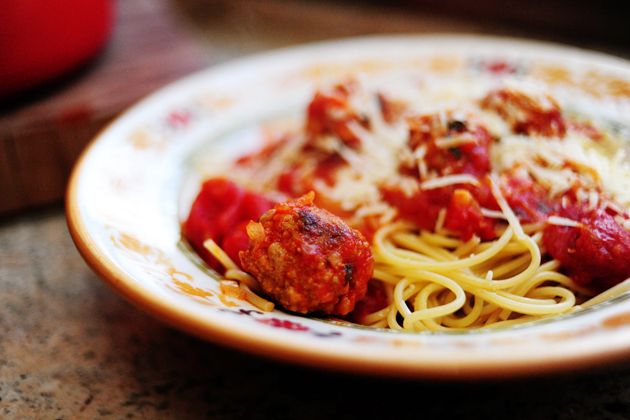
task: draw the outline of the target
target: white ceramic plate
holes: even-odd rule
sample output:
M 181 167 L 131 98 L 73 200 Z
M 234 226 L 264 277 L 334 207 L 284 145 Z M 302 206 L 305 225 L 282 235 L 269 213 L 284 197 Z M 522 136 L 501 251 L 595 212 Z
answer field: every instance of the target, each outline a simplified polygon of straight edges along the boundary
M 470 378 L 512 376 L 582 368 L 630 357 L 630 299 L 621 297 L 582 312 L 511 329 L 463 333 L 414 334 L 339 325 L 330 322 L 291 315 L 280 311 L 261 313 L 248 304 L 222 295 L 212 272 L 202 267 L 180 242 L 180 219 L 200 177 L 192 163 L 199 154 L 241 151 L 249 145 L 262 121 L 303 109 L 316 86 L 360 71 L 365 77 L 386 77 L 402 70 L 417 70 L 418 78 L 447 84 L 462 79 L 514 79 L 546 84 L 565 106 L 594 113 L 619 132 L 630 126 L 630 63 L 619 59 L 565 47 L 497 38 L 405 36 L 353 39 L 293 48 L 242 59 L 190 76 L 163 89 L 136 105 L 101 133 L 83 155 L 72 176 L 67 197 L 67 213 L 71 233 L 85 260 L 121 295 L 170 324 L 201 337 L 254 353 L 303 364 L 350 371 L 412 377 L 466 377 Z

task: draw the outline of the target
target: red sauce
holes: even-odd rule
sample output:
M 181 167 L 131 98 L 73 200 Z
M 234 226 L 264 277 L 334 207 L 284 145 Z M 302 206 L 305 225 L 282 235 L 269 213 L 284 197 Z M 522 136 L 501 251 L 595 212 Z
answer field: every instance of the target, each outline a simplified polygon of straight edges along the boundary
M 490 171 L 489 149 L 492 139 L 491 135 L 483 126 L 449 117 L 445 124 L 442 117 L 436 113 L 408 119 L 410 130 L 408 146 L 412 152 L 424 144 L 426 148 L 425 162 L 429 171 L 434 170 L 440 175 L 457 174 L 469 174 L 475 176 L 483 176 Z M 458 136 L 463 136 L 471 138 L 471 142 L 448 148 L 442 148 L 437 145 L 436 140 L 447 140 Z
M 577 204 L 572 203 L 558 211 L 557 215 L 579 222 L 582 226 L 576 227 L 559 226 L 549 224 L 545 227 L 543 235 L 543 244 L 549 254 L 560 262 L 569 275 L 579 284 L 596 292 L 600 292 L 630 277 L 630 232 L 626 231 L 613 217 L 602 209 L 588 210 Z
M 279 191 L 284 193 L 291 197 L 296 197 L 304 193 L 304 188 L 300 180 L 299 171 L 299 166 L 293 166 L 286 169 L 278 175 L 277 187 Z
M 379 281 L 370 280 L 368 284 L 367 292 L 363 299 L 358 301 L 353 311 L 348 315 L 348 319 L 354 322 L 363 323 L 366 316 L 370 314 L 385 308 L 389 305 L 389 299 L 383 283 Z
M 491 192 L 488 174 L 490 170 L 490 159 L 489 155 L 492 138 L 484 127 L 474 122 L 456 119 L 448 113 L 444 115 L 434 114 L 409 118 L 410 132 L 408 146 L 413 155 L 419 147 L 426 147 L 425 161 L 428 171 L 434 171 L 439 176 L 458 174 L 469 174 L 479 179 L 479 185 L 460 184 L 426 190 L 420 189 L 421 179 L 417 162 L 401 166 L 400 171 L 404 174 L 414 176 L 418 182 L 418 190 L 409 197 L 398 187 L 382 187 L 383 198 L 391 205 L 398 209 L 400 217 L 413 222 L 422 229 L 433 230 L 441 210 L 446 208 L 445 227 L 459 233 L 463 240 L 467 240 L 476 235 L 485 240 L 496 238 L 495 230 L 496 220 L 484 217 L 480 208 L 499 209 Z M 438 140 L 447 140 L 463 136 L 471 140 L 456 147 L 444 148 L 437 145 Z
M 511 125 L 514 132 L 520 134 L 551 136 L 563 137 L 566 132 L 566 124 L 562 116 L 561 110 L 556 102 L 552 98 L 547 96 L 541 101 L 531 96 L 519 91 L 511 89 L 499 89 L 489 93 L 481 101 L 482 108 L 494 111 Z
M 370 124 L 365 118 L 355 113 L 348 101 L 349 96 L 353 88 L 352 83 L 337 84 L 331 91 L 324 92 L 320 91 L 316 93 L 309 105 L 307 111 L 307 122 L 306 131 L 310 138 L 314 139 L 322 135 L 334 135 L 341 139 L 347 147 L 356 148 L 360 147 L 360 140 L 349 127 L 350 122 L 356 122 L 366 127 Z
M 435 226 L 440 210 L 448 205 L 453 191 L 453 187 L 448 187 L 429 190 L 420 190 L 411 196 L 407 196 L 404 191 L 397 187 L 386 187 L 381 190 L 384 199 L 391 205 L 397 209 L 401 218 L 415 223 L 419 228 L 432 231 Z
M 521 223 L 532 223 L 545 221 L 556 205 L 552 201 L 549 197 L 548 191 L 529 177 L 525 178 L 517 176 L 512 174 L 507 176 L 504 180 L 502 187 L 502 191 L 509 205 Z
M 198 195 L 193 203 L 188 217 L 182 227 L 183 234 L 195 250 L 209 265 L 221 271 L 222 267 L 202 245 L 208 239 L 213 239 L 235 262 L 239 262 L 238 253 L 248 247 L 248 242 L 245 227 L 250 220 L 257 220 L 267 210 L 273 206 L 273 202 L 261 195 L 245 190 L 233 182 L 222 178 L 215 178 L 204 182 Z
M 477 235 L 483 240 L 489 240 L 496 237 L 495 229 L 496 223 L 496 219 L 487 218 L 482 215 L 479 204 L 468 190 L 460 189 L 456 189 L 451 197 L 447 210 L 445 221 L 445 227 L 451 230 L 458 232 L 463 240 L 469 240 L 473 235 Z
M 313 171 L 305 176 L 301 171 L 302 168 L 297 164 L 283 171 L 279 176 L 277 182 L 277 189 L 292 198 L 296 198 L 316 189 L 315 184 L 316 180 L 321 181 L 330 186 L 334 185 L 336 171 L 346 165 L 345 161 L 336 153 L 325 155 L 315 152 L 316 156 L 311 155 L 315 160 L 319 159 Z M 322 196 L 317 196 L 316 201 L 317 205 L 339 215 L 333 206 L 328 206 L 322 205 Z M 303 153 L 307 154 L 313 151 L 306 151 Z
M 280 138 L 273 138 L 271 135 L 269 138 L 265 138 L 266 142 L 263 148 L 259 150 L 252 153 L 246 154 L 237 159 L 235 163 L 238 165 L 242 165 L 245 166 L 250 165 L 256 162 L 263 162 L 267 160 L 275 153 L 293 139 L 289 136 L 284 136 Z
M 382 93 L 378 93 L 377 98 L 379 105 L 380 110 L 384 121 L 390 124 L 395 122 L 399 120 L 402 116 L 406 108 L 406 104 L 404 102 L 392 100 L 387 97 Z
M 580 133 L 591 139 L 591 140 L 598 141 L 602 140 L 604 138 L 604 134 L 590 123 L 585 121 L 568 121 L 567 125 L 570 130 Z
M 485 240 L 490 240 L 496 237 L 495 227 L 496 220 L 483 216 L 481 212 L 481 205 L 475 197 L 475 192 L 480 192 L 480 195 L 485 196 L 485 186 L 479 189 L 465 185 L 460 185 L 426 190 L 420 190 L 409 197 L 401 190 L 397 188 L 382 189 L 382 194 L 387 202 L 398 209 L 400 218 L 413 222 L 421 229 L 433 231 L 435 227 L 440 211 L 446 208 L 445 227 L 459 234 L 463 240 L 468 240 L 475 234 Z M 492 210 L 498 208 L 493 197 L 489 197 L 483 206 Z

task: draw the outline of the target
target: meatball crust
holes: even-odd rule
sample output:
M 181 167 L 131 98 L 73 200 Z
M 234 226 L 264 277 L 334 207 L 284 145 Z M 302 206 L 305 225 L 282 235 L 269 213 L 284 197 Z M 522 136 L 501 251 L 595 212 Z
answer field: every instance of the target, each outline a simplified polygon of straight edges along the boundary
M 310 193 L 296 200 L 278 204 L 262 216 L 259 222 L 250 222 L 247 229 L 250 241 L 248 249 L 239 253 L 243 269 L 257 278 L 264 292 L 285 308 L 298 313 L 310 313 L 314 312 L 333 315 L 345 315 L 353 310 L 357 301 L 364 297 L 367 290 L 367 284 L 373 273 L 373 259 L 369 244 L 359 232 L 351 228 L 337 216 L 313 205 L 314 194 Z

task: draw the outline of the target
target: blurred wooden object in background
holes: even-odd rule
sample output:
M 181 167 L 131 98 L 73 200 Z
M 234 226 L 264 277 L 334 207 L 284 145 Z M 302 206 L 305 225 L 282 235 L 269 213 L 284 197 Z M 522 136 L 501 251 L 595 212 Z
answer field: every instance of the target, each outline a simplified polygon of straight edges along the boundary
M 603 41 L 627 46 L 630 39 L 630 33 L 628 26 L 629 13 L 622 2 L 614 0 L 480 0 L 475 1 L 465 0 L 395 0 L 390 3 L 407 6 L 410 10 L 431 10 L 442 15 L 461 17 L 484 22 L 496 22 L 500 24 L 514 26 L 543 36 L 572 42 L 589 41 Z
M 109 44 L 103 53 L 86 67 L 44 88 L 0 103 L 0 213 L 14 212 L 20 209 L 59 201 L 63 197 L 68 176 L 75 160 L 88 141 L 110 120 L 140 98 L 169 82 L 208 64 L 208 58 L 205 50 L 179 25 L 169 5 L 163 1 L 119 0 L 118 5 L 118 18 Z
M 362 34 L 392 32 L 468 32 L 516 36 L 549 40 L 598 48 L 605 44 L 607 49 L 615 45 L 627 49 L 630 41 L 628 26 L 629 15 L 622 3 L 614 0 L 476 0 L 341 0 L 173 0 L 205 33 L 220 34 L 232 38 L 239 35 L 244 38 L 255 33 L 267 38 L 285 36 L 284 43 Z M 257 37 L 250 37 L 247 44 L 261 42 Z

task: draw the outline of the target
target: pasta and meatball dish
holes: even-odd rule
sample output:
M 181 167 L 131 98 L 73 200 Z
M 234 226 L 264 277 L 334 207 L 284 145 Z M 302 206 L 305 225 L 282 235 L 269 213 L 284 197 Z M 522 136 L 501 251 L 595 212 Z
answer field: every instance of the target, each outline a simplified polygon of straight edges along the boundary
M 266 311 L 276 306 L 293 313 L 330 317 L 368 326 L 415 331 L 440 331 L 505 326 L 570 312 L 605 298 L 623 293 L 630 275 L 630 168 L 624 157 L 624 141 L 595 122 L 564 110 L 556 99 L 542 90 L 508 85 L 491 87 L 480 94 L 435 106 L 412 88 L 390 89 L 352 78 L 316 91 L 295 126 L 263 136 L 259 148 L 228 163 L 227 169 L 205 180 L 182 226 L 182 234 L 206 263 L 222 274 L 221 289 Z

